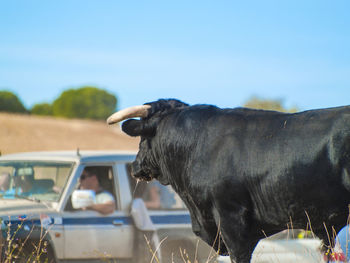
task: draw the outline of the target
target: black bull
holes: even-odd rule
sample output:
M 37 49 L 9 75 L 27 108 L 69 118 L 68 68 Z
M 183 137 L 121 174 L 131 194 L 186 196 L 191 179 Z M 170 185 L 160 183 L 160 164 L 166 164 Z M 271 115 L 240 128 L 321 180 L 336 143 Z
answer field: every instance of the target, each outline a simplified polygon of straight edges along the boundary
M 144 180 L 158 179 L 162 184 L 170 184 L 180 196 L 187 206 L 191 215 L 193 231 L 209 244 L 214 246 L 221 253 L 229 252 L 232 262 L 248 263 L 253 250 L 259 239 L 284 229 L 290 224 L 295 228 L 311 227 L 317 236 L 327 241 L 327 232 L 337 231 L 346 224 L 350 197 L 350 106 L 308 111 L 293 114 L 244 108 L 222 109 L 209 105 L 200 105 L 190 106 L 177 100 L 159 100 L 125 112 L 118 112 L 108 119 L 109 124 L 133 117 L 141 117 L 141 119 L 129 119 L 122 124 L 123 131 L 132 136 L 141 136 L 139 151 L 136 159 L 132 166 L 134 177 Z

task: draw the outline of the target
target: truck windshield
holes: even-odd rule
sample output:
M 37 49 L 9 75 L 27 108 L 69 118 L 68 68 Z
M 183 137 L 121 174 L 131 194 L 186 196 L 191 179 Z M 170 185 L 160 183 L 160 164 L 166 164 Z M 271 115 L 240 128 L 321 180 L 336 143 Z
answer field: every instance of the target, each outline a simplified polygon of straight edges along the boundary
M 67 162 L 28 161 L 2 161 L 0 164 L 0 199 L 7 199 L 26 198 L 30 200 L 45 201 L 50 201 L 55 202 L 59 200 L 62 192 L 72 171 L 73 163 Z

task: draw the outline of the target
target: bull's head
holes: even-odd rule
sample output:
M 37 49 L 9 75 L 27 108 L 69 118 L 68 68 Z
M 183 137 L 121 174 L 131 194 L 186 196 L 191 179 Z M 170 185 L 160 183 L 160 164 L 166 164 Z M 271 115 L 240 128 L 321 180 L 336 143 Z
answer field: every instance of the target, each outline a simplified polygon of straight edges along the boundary
M 178 149 L 174 150 L 173 145 L 177 145 L 174 137 L 180 138 L 177 136 L 178 128 L 174 123 L 180 119 L 179 115 L 174 116 L 189 106 L 179 100 L 171 99 L 166 100 L 160 100 L 142 105 L 132 107 L 116 112 L 107 119 L 107 124 L 113 124 L 126 120 L 122 125 L 122 130 L 130 136 L 140 136 L 141 139 L 137 156 L 131 167 L 131 172 L 134 177 L 138 179 L 149 181 L 155 178 L 163 184 L 171 184 L 185 202 L 191 213 L 192 223 L 194 232 L 205 240 L 210 245 L 215 244 L 215 248 L 221 252 L 226 254 L 227 250 L 223 242 L 218 242 L 216 237 L 218 230 L 213 219 L 209 215 L 209 219 L 204 217 L 201 212 L 197 207 L 184 192 L 184 186 L 178 180 L 174 180 L 174 170 L 178 170 L 182 163 L 176 163 L 186 158 L 173 158 L 167 151 L 175 151 L 178 156 L 184 157 L 185 153 Z M 166 145 L 171 140 L 172 147 L 167 148 Z M 170 125 L 174 129 L 167 129 Z M 141 119 L 132 119 L 137 117 Z M 187 153 L 190 151 L 185 149 Z
M 184 108 L 189 105 L 178 100 L 172 99 L 160 100 L 142 105 L 132 107 L 116 112 L 107 119 L 107 124 L 112 124 L 127 120 L 122 125 L 122 130 L 130 136 L 140 136 L 141 139 L 137 156 L 131 167 L 131 172 L 134 177 L 138 179 L 149 181 L 155 178 L 166 184 L 168 183 L 165 177 L 160 177 L 160 170 L 157 158 L 152 150 L 152 140 L 156 135 L 158 126 L 163 118 L 177 110 Z M 138 117 L 141 119 L 131 119 Z

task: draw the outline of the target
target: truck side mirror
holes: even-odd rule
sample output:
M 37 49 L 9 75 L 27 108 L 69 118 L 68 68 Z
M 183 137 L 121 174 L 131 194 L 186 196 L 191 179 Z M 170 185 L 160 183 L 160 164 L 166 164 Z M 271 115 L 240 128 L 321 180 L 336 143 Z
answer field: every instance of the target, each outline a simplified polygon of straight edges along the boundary
M 156 230 L 154 225 L 151 219 L 147 209 L 144 202 L 141 198 L 137 198 L 133 200 L 131 208 L 131 215 L 134 221 L 136 226 L 139 230 L 146 231 L 154 231 Z

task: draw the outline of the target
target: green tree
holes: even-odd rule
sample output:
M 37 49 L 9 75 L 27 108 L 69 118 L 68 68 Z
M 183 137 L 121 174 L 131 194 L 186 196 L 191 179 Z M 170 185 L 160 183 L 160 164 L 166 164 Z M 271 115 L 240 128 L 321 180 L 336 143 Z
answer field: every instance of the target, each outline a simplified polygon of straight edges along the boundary
M 297 107 L 293 107 L 289 109 L 288 109 L 283 106 L 283 102 L 282 100 L 264 99 L 254 96 L 253 96 L 245 102 L 243 106 L 249 108 L 259 109 L 270 110 L 285 112 L 289 112 L 291 113 L 299 111 Z
M 0 91 L 0 111 L 10 112 L 19 113 L 26 113 L 27 111 L 18 97 L 13 93 L 9 91 L 3 90 L 4 91 Z
M 105 119 L 111 114 L 115 111 L 117 104 L 117 98 L 113 95 L 104 90 L 94 87 L 86 86 L 81 88 L 75 89 L 70 89 L 63 92 L 53 103 L 53 115 L 56 116 L 70 118 L 100 119 Z
M 53 109 L 52 104 L 46 103 L 38 103 L 40 104 L 36 104 L 30 109 L 31 114 L 38 115 L 44 115 L 48 116 L 53 115 Z

